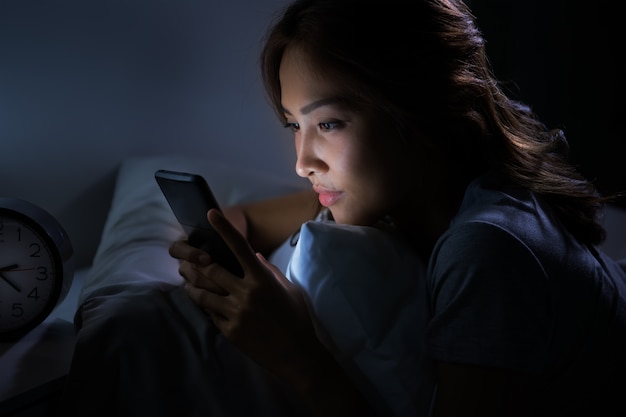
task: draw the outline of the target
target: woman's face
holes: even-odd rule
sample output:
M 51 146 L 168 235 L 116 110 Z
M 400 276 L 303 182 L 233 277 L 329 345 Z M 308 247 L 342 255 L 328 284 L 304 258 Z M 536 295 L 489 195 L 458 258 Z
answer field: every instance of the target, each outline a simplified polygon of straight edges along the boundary
M 328 78 L 323 77 L 309 66 L 305 55 L 297 49 L 288 48 L 283 57 L 280 68 L 281 100 L 288 127 L 294 131 L 297 158 L 296 167 L 297 174 L 310 180 L 314 189 L 319 195 L 319 200 L 322 205 L 329 208 L 336 222 L 344 224 L 371 225 L 387 214 L 391 214 L 406 197 L 401 187 L 406 181 L 405 174 L 408 170 L 408 158 L 394 135 L 393 126 L 382 126 L 376 114 L 356 110 L 340 100 L 341 88 Z

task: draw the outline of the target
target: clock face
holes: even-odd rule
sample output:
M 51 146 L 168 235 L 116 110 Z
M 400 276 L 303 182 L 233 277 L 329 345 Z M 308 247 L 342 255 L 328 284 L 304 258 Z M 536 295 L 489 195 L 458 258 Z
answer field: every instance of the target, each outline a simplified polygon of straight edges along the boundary
M 33 328 L 47 316 L 55 306 L 60 293 L 62 276 L 59 276 L 60 267 L 52 250 L 54 246 L 48 236 L 33 223 L 16 215 L 9 216 L 0 212 L 0 334 L 22 333 Z

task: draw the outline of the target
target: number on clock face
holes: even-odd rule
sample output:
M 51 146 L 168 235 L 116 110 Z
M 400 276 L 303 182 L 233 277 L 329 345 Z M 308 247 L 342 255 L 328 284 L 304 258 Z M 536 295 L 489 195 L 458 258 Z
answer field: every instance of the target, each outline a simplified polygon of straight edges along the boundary
M 56 292 L 55 285 L 56 278 L 54 259 L 46 242 L 37 231 L 25 224 L 12 218 L 0 218 L 0 330 L 7 331 L 17 329 L 25 323 L 43 315 L 47 315 L 53 307 L 49 302 Z

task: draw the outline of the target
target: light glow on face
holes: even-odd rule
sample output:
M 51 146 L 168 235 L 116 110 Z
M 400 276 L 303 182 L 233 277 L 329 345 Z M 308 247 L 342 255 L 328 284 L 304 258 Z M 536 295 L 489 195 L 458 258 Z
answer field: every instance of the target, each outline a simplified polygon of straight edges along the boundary
M 329 208 L 337 223 L 371 225 L 393 209 L 403 197 L 401 186 L 405 168 L 404 157 L 392 135 L 394 130 L 381 125 L 379 116 L 373 112 L 354 108 L 341 94 L 341 86 L 337 85 L 329 78 L 315 71 L 304 53 L 297 49 L 287 48 L 280 66 L 281 100 L 287 127 L 293 130 L 297 158 L 296 171 L 300 176 L 308 178 L 319 195 L 321 204 Z

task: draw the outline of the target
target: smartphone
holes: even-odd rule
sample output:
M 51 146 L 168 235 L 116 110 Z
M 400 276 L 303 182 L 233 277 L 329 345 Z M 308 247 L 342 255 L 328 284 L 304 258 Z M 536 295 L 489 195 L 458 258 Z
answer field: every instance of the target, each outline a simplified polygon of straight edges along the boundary
M 236 257 L 221 236 L 213 228 L 208 221 L 207 212 L 212 208 L 221 209 L 205 179 L 201 175 L 167 170 L 157 170 L 155 174 L 155 178 L 174 214 L 186 233 L 189 244 L 208 252 L 214 261 L 235 275 L 243 278 L 243 270 Z

